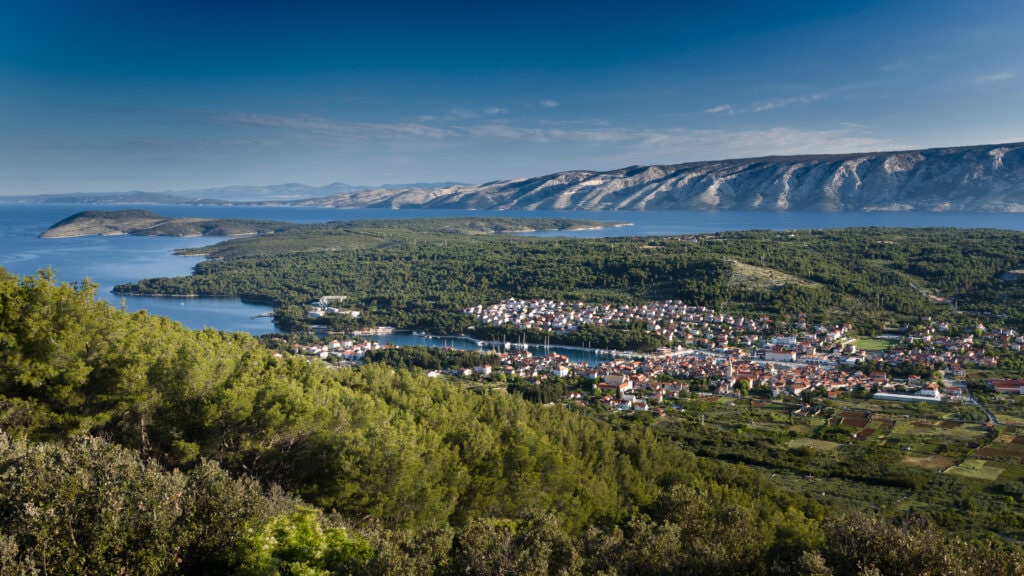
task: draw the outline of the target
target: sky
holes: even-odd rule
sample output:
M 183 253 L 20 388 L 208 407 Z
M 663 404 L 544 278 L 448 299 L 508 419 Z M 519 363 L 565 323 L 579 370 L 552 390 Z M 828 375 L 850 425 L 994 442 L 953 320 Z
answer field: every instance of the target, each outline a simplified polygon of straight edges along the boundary
M 1019 0 L 933 0 L 633 2 L 389 2 L 90 0 L 0 0 L 0 195 L 143 190 L 159 191 L 286 183 L 371 185 L 449 181 L 475 183 L 580 169 L 607 170 L 638 164 L 666 164 L 753 156 L 897 150 L 1024 141 L 1024 3 Z

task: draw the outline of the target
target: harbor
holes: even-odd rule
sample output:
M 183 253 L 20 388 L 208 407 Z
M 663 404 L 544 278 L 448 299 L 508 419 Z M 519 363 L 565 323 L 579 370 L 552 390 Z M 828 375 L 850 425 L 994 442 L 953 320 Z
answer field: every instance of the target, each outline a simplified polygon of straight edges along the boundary
M 479 340 L 466 335 L 435 335 L 419 332 L 410 332 L 394 331 L 390 333 L 368 334 L 360 334 L 360 337 L 383 344 L 389 344 L 397 346 L 420 346 L 500 353 L 515 349 L 524 349 L 538 355 L 554 353 L 566 356 L 570 362 L 594 365 L 616 356 L 633 356 L 635 353 L 606 350 L 579 346 L 536 344 L 538 343 L 517 343 Z

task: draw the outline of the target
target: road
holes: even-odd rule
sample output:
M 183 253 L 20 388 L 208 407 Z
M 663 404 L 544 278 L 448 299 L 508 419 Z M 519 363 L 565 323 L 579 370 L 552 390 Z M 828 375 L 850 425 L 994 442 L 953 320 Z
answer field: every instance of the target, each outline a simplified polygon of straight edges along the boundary
M 972 395 L 969 389 L 963 381 L 959 380 L 949 380 L 947 385 L 963 389 L 965 396 L 965 404 L 972 405 L 979 407 L 985 414 L 988 420 L 989 425 L 994 426 L 999 424 L 998 418 L 983 404 Z

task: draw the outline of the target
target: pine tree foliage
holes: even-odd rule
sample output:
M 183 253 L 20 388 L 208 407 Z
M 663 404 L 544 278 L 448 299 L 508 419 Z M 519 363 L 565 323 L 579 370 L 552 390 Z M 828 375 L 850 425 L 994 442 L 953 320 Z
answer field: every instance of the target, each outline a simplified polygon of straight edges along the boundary
M 338 370 L 294 356 L 277 357 L 248 335 L 188 330 L 166 319 L 118 310 L 96 299 L 93 284 L 58 284 L 46 273 L 24 279 L 0 272 L 0 569 L 10 574 L 290 574 L 820 574 L 875 570 L 881 573 L 1021 573 L 1021 547 L 1011 542 L 960 539 L 921 522 L 894 522 L 873 514 L 848 520 L 795 493 L 782 491 L 755 469 L 700 458 L 645 426 L 618 426 L 586 414 L 540 406 L 508 393 L 468 391 L 456 383 L 380 364 Z

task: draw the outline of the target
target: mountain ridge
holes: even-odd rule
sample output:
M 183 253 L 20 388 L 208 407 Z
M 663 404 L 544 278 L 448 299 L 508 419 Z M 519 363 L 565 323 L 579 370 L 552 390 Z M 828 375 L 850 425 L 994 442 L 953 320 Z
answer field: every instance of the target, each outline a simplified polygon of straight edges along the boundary
M 1024 142 L 881 152 L 754 157 L 660 165 L 637 165 L 611 170 L 569 170 L 540 176 L 467 184 L 450 182 L 375 186 L 356 186 L 340 183 L 316 186 L 293 183 L 262 186 L 235 186 L 160 193 L 138 192 L 0 197 L 2 202 L 35 202 L 258 205 L 345 208 L 446 208 L 483 210 L 771 210 L 838 211 L 945 211 L 1024 212 Z
M 291 205 L 345 208 L 449 208 L 503 210 L 779 210 L 840 211 L 901 210 L 958 211 L 1024 211 L 1024 142 L 902 151 L 765 157 L 694 162 L 668 165 L 634 166 L 606 171 L 572 170 L 536 177 L 492 182 L 478 185 L 455 185 L 437 188 L 367 189 L 327 197 L 287 203 Z

